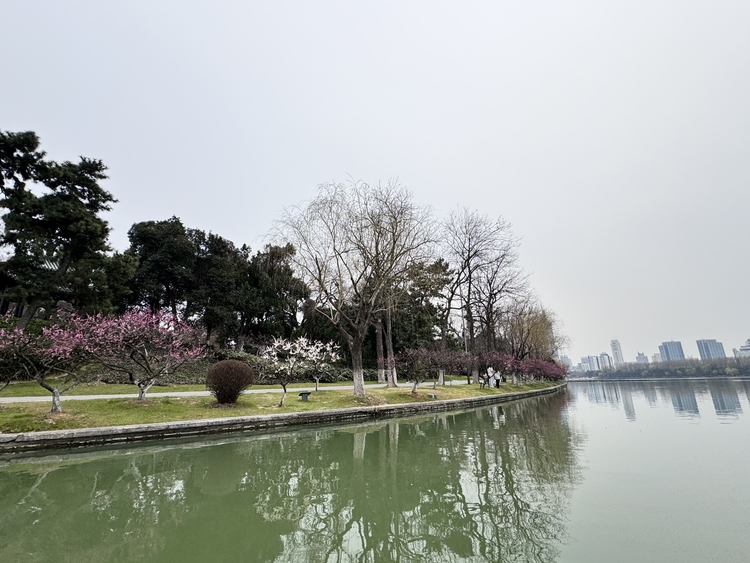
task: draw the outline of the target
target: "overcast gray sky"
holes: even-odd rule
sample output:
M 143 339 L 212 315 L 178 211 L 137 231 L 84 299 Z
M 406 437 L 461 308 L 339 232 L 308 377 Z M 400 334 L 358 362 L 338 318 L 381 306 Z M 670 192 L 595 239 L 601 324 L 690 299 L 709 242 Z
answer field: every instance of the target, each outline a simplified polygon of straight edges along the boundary
M 653 354 L 662 340 L 682 340 L 687 354 L 697 356 L 696 338 L 717 338 L 729 352 L 750 337 L 750 31 L 750 1 L 643 0 L 351 2 L 227 2 L 101 2 L 0 0 L 0 129 L 36 131 L 52 159 L 101 158 L 111 169 L 106 186 L 120 201 L 109 215 L 115 247 L 125 249 L 131 223 L 180 216 L 186 225 L 212 231 L 257 249 L 282 208 L 312 197 L 319 182 L 352 178 L 372 181 L 396 177 L 441 217 L 458 204 L 508 219 L 522 241 L 521 258 L 541 299 L 558 314 L 572 343 L 572 357 L 608 351 L 610 339 L 619 338 L 627 360 L 640 351 Z

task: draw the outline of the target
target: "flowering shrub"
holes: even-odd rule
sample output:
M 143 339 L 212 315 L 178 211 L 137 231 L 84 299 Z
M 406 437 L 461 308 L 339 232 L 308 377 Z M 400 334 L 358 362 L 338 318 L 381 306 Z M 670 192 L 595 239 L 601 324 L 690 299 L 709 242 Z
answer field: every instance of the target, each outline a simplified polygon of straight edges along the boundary
M 524 377 L 534 379 L 543 379 L 557 381 L 564 379 L 567 372 L 565 368 L 554 362 L 537 359 L 526 359 L 521 362 L 520 370 Z
M 521 379 L 533 379 L 557 381 L 564 379 L 567 373 L 566 368 L 555 362 L 533 358 L 528 358 L 520 360 L 509 354 L 502 354 L 495 351 L 490 351 L 481 355 L 481 363 L 485 368 L 492 367 L 495 371 Z

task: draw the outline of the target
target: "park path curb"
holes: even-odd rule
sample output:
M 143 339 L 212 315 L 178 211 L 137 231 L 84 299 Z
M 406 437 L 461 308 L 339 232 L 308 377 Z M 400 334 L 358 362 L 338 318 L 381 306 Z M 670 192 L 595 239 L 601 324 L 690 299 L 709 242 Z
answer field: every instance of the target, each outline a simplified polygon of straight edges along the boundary
M 144 441 L 183 438 L 195 436 L 258 430 L 267 430 L 304 425 L 367 421 L 376 419 L 424 413 L 466 409 L 554 393 L 564 388 L 567 382 L 550 388 L 477 397 L 392 405 L 383 405 L 291 413 L 209 419 L 90 428 L 17 433 L 0 433 L 0 454 L 7 454 L 65 448 L 77 448 Z

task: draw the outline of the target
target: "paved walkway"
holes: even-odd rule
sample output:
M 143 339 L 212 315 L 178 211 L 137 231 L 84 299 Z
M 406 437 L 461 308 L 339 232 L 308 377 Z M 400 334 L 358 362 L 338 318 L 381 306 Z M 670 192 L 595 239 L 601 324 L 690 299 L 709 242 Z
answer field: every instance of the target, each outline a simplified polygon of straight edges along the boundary
M 91 400 L 137 398 L 137 393 L 130 394 L 75 395 L 63 395 L 60 399 L 64 401 L 75 400 Z M 147 392 L 147 398 L 171 397 L 194 397 L 211 396 L 209 391 L 175 391 L 173 392 Z M 52 398 L 51 394 L 43 396 L 11 397 L 0 397 L 0 404 L 30 402 L 50 402 Z M 244 392 L 246 394 L 275 393 L 282 393 L 283 389 L 279 386 L 269 389 L 251 389 Z M 353 385 L 321 386 L 319 391 L 328 390 L 353 390 Z M 314 384 L 309 387 L 300 387 L 288 388 L 288 393 L 292 394 L 304 391 L 314 391 Z M 384 384 L 365 384 L 365 388 L 384 388 Z M 452 381 L 452 385 L 467 385 L 466 380 Z M 433 381 L 421 383 L 419 387 L 433 387 Z M 411 384 L 407 382 L 402 382 L 399 387 L 410 388 Z M 446 385 L 451 386 L 450 381 Z

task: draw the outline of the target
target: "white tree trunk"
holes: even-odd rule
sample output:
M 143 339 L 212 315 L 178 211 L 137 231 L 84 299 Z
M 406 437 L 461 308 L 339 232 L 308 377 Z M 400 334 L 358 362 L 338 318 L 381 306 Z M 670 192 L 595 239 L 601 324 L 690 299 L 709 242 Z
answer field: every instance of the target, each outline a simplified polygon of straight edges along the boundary
M 376 316 L 375 325 L 376 351 L 378 370 L 378 384 L 386 384 L 386 375 L 384 354 L 383 341 L 383 337 L 382 316 L 379 312 Z
M 145 400 L 147 391 L 151 388 L 151 384 L 139 384 L 138 386 L 139 392 L 138 396 L 138 400 Z
M 397 372 L 395 367 L 393 367 L 390 373 L 389 382 L 389 386 L 392 387 L 398 387 L 398 385 Z
M 52 393 L 52 407 L 50 412 L 55 413 L 62 412 L 61 397 L 60 393 L 58 389 L 54 389 Z
M 354 396 L 359 397 L 365 397 L 364 376 L 362 367 L 358 367 L 353 369 Z
M 353 337 L 349 342 L 350 349 L 352 357 L 353 381 L 353 394 L 357 397 L 365 397 L 364 377 L 362 359 L 362 340 Z

